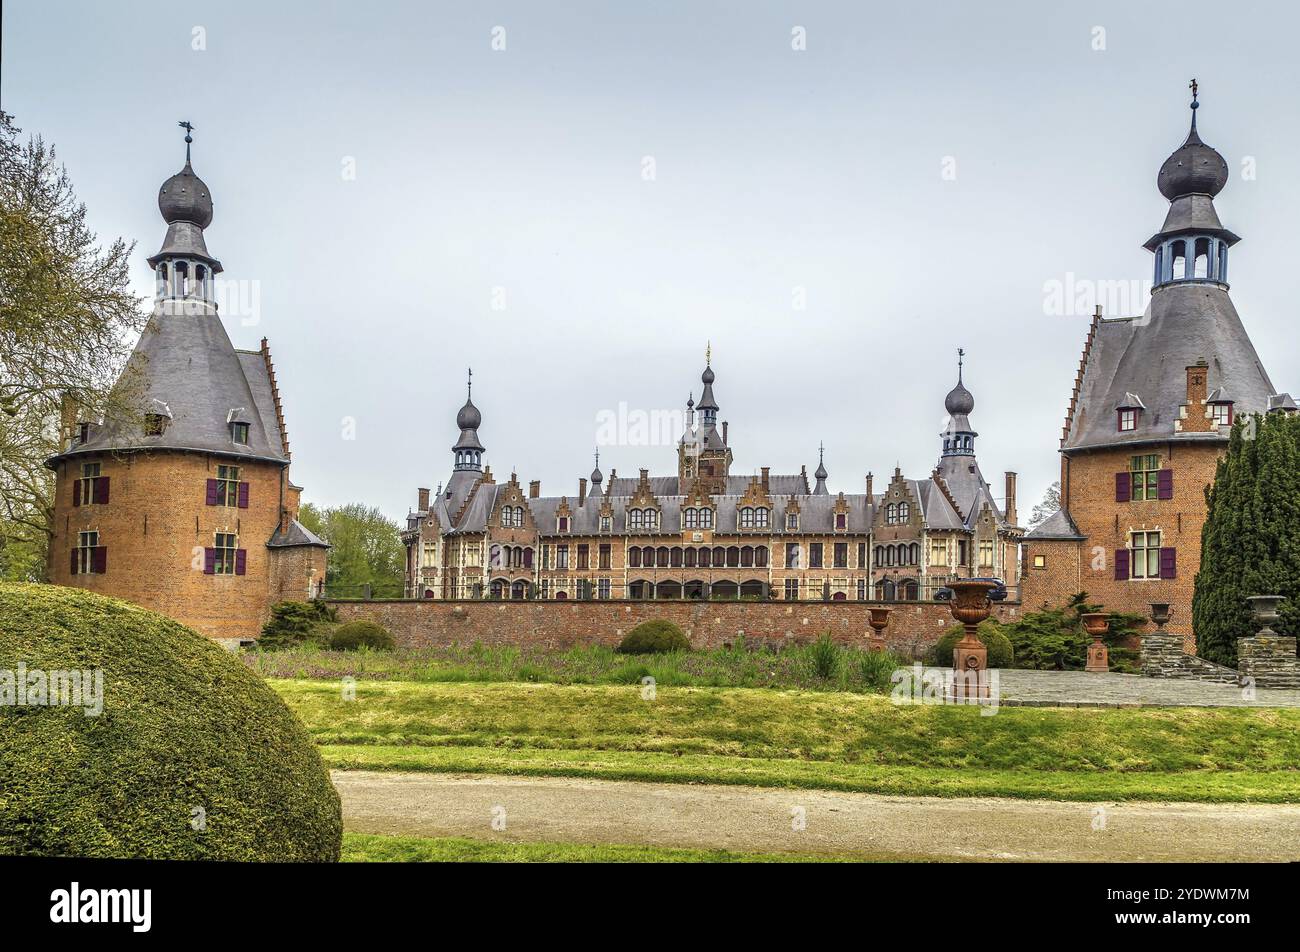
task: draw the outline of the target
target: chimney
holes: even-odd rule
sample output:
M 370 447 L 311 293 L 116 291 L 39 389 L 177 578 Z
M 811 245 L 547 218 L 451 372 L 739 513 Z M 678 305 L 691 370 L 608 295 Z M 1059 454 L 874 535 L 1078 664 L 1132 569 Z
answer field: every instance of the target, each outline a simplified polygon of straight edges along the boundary
M 868 502 L 871 502 L 873 495 L 873 474 L 869 472 L 866 476 L 865 481 L 866 494 L 868 498 Z
M 418 489 L 418 511 L 427 513 L 429 511 L 430 489 L 422 487 Z
M 1201 359 L 1194 365 L 1186 366 L 1186 402 L 1182 408 L 1177 430 L 1183 432 L 1209 432 L 1212 428 L 1212 422 L 1207 416 L 1206 402 L 1208 395 L 1208 365 L 1206 359 Z
M 587 493 L 587 480 L 584 476 L 579 479 L 578 504 L 579 508 L 584 505 Z
M 761 468 L 761 486 L 764 493 L 768 493 L 770 486 L 770 467 L 765 466 Z
M 1017 524 L 1016 502 L 1017 474 L 1008 470 L 1005 474 L 1005 519 L 1013 526 Z
M 529 483 L 529 498 L 540 498 L 540 480 L 534 480 Z
M 722 426 L 722 440 L 724 445 L 728 445 L 728 427 L 729 425 L 727 421 L 723 421 Z

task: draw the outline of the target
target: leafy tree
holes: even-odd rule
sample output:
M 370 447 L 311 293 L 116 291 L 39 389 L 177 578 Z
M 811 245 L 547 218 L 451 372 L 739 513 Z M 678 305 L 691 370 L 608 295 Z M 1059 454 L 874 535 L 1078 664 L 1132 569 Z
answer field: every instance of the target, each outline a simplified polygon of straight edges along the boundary
M 1234 427 L 1226 454 L 1217 464 L 1215 481 L 1207 491 L 1208 516 L 1202 532 L 1202 554 L 1193 597 L 1193 622 L 1200 656 L 1232 667 L 1237 665 L 1237 639 L 1256 633 L 1247 597 L 1275 593 L 1287 597 L 1282 606 L 1281 630 L 1295 634 L 1300 627 L 1300 417 L 1276 414 L 1240 419 Z
M 1059 480 L 1052 483 L 1046 490 L 1042 499 L 1032 510 L 1029 522 L 1029 528 L 1035 528 L 1061 508 L 1060 482 Z
M 377 508 L 355 503 L 333 508 L 319 508 L 309 503 L 301 507 L 299 519 L 305 526 L 331 544 L 326 580 L 327 593 L 341 597 L 361 597 L 369 584 L 372 598 L 401 598 L 404 588 L 406 550 L 401 541 L 397 523 L 384 516 Z
M 9 578 L 42 579 L 51 530 L 54 475 L 43 462 L 60 450 L 74 420 L 124 414 L 135 397 L 128 386 L 114 387 L 134 334 L 144 322 L 139 299 L 129 291 L 129 264 L 133 246 L 117 238 L 104 247 L 86 224 L 86 207 L 77 200 L 66 170 L 57 160 L 55 150 L 36 135 L 22 142 L 10 115 L 0 111 L 0 554 L 0 573 Z

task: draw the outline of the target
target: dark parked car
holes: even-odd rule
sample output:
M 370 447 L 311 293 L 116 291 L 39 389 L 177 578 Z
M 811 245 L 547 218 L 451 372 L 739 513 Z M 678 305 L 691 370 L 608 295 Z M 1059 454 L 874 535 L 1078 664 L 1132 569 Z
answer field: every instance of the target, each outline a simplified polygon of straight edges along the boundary
M 978 577 L 969 580 L 995 583 L 995 587 L 990 591 L 988 597 L 993 601 L 1002 601 L 1007 598 L 1008 592 L 1003 579 L 990 577 Z M 935 601 L 950 601 L 954 595 L 953 588 L 945 586 L 937 590 L 934 595 Z

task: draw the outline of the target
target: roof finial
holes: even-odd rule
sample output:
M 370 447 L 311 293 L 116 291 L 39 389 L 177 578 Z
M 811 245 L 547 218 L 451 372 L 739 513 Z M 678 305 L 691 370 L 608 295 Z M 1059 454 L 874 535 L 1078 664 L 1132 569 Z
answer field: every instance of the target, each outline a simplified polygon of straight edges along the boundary
M 711 341 L 706 342 L 706 366 L 711 366 Z
M 598 445 L 595 449 L 595 463 L 598 468 L 599 465 L 599 449 Z
M 824 463 L 824 441 L 819 441 L 819 464 Z
M 472 396 L 472 367 L 467 369 L 467 398 Z
M 964 352 L 963 348 L 958 348 L 959 378 L 959 383 L 962 383 L 962 375 Z
M 1190 107 L 1192 111 L 1191 131 L 1194 135 L 1196 131 L 1196 111 L 1199 107 L 1198 96 L 1198 92 L 1199 86 L 1197 81 L 1194 77 L 1189 84 L 1193 97 Z
M 178 125 L 186 130 L 186 134 L 184 140 L 186 144 L 186 164 L 189 165 L 191 160 L 190 149 L 192 141 L 192 132 L 194 127 L 189 120 L 178 121 Z

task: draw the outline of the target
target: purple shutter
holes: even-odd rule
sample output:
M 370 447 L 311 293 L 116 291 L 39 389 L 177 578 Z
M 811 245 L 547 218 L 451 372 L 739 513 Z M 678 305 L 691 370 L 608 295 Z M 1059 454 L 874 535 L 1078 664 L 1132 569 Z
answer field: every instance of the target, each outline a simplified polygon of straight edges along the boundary
M 215 574 L 215 548 L 207 547 L 204 551 L 204 573 L 210 575 Z
M 218 480 L 212 478 L 206 480 L 206 505 L 210 506 L 214 506 L 218 504 Z
M 97 504 L 107 504 L 109 501 L 109 477 L 102 476 L 95 479 L 93 483 L 93 501 Z
M 1160 577 L 1163 579 L 1171 579 L 1176 578 L 1176 549 L 1172 547 L 1160 548 Z
M 249 495 L 249 482 L 240 482 L 238 485 L 238 508 L 248 509 Z
M 1162 469 L 1158 471 L 1157 495 L 1159 500 L 1171 500 L 1173 497 L 1173 473 L 1171 469 Z
M 246 574 L 246 549 L 237 549 L 235 555 L 235 574 L 241 576 Z
M 74 506 L 81 506 L 82 486 L 82 481 L 79 479 L 74 480 L 73 503 Z
M 74 547 L 71 551 L 71 558 L 70 573 L 74 575 L 78 574 L 78 550 Z
M 1118 472 L 1115 477 L 1115 494 L 1116 502 L 1128 502 L 1131 498 L 1131 474 L 1128 472 Z
M 1128 580 L 1130 576 L 1130 551 L 1127 549 L 1117 549 L 1115 552 L 1115 580 Z
M 93 550 L 93 559 L 92 557 L 93 573 L 102 574 L 106 572 L 107 556 L 107 546 L 96 546 Z

